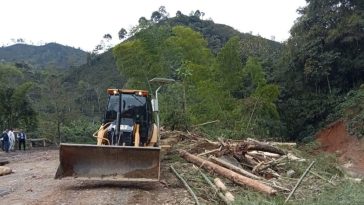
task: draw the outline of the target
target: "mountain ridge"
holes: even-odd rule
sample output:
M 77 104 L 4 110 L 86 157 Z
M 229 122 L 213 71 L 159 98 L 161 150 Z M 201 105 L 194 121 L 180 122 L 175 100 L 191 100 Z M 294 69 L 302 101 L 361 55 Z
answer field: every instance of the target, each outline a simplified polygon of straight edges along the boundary
M 40 46 L 36 45 L 22 44 L 16 44 L 9 46 L 4 47 L 0 47 L 0 61 L 8 63 L 19 63 L 26 64 L 38 69 L 49 67 L 53 67 L 59 69 L 67 69 L 71 67 L 79 66 L 85 64 L 87 60 L 87 52 L 82 50 L 56 43 L 49 43 Z

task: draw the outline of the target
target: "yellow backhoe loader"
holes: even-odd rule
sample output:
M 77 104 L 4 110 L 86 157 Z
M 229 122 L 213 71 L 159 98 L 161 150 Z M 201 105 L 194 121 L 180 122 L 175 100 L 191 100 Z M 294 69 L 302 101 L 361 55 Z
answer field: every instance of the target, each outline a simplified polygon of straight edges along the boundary
M 108 89 L 107 92 L 109 96 L 108 103 L 103 122 L 98 131 L 94 133 L 94 137 L 98 140 L 96 145 L 77 144 L 70 144 L 62 143 L 60 146 L 60 163 L 55 178 L 60 179 L 66 177 L 72 177 L 80 179 L 123 181 L 158 181 L 160 176 L 160 153 L 161 149 L 159 145 L 159 117 L 157 112 L 157 123 L 154 123 L 153 116 L 153 111 L 158 112 L 158 102 L 149 95 L 148 91 L 142 90 Z

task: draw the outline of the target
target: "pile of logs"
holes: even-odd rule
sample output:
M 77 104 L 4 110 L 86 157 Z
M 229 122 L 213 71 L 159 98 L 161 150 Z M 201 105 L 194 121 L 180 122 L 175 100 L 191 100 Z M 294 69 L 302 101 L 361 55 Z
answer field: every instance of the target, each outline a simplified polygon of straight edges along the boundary
M 304 160 L 287 153 L 271 143 L 265 143 L 250 139 L 243 141 L 227 141 L 219 140 L 219 142 L 215 142 L 209 141 L 209 143 L 215 145 L 215 149 L 207 150 L 198 154 L 192 154 L 185 150 L 179 150 L 179 155 L 186 160 L 208 171 L 224 177 L 232 181 L 237 184 L 250 187 L 268 195 L 275 195 L 278 190 L 289 191 L 291 190 L 271 181 L 272 178 L 278 178 L 284 170 L 283 166 L 286 160 Z M 296 144 L 290 143 L 281 143 L 288 146 L 293 146 Z

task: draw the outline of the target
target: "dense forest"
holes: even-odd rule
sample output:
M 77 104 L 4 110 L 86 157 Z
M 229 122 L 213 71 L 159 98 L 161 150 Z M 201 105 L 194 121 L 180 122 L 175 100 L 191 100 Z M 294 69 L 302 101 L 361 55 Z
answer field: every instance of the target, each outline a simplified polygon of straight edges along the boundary
M 23 127 L 35 137 L 39 136 L 48 138 L 55 142 L 64 141 L 92 142 L 91 134 L 99 127 L 107 97 L 106 88 L 135 88 L 153 91 L 155 86 L 148 84 L 148 80 L 157 77 L 173 78 L 177 82 L 162 88 L 160 103 L 162 124 L 171 129 L 196 129 L 211 137 L 248 138 L 275 138 L 281 140 L 310 140 L 317 130 L 339 118 L 346 119 L 350 132 L 360 137 L 364 136 L 364 49 L 364 6 L 361 0 L 341 0 L 327 1 L 309 0 L 306 7 L 298 9 L 300 16 L 290 30 L 291 36 L 286 42 L 280 43 L 245 33 L 241 33 L 226 25 L 216 24 L 211 20 L 202 20 L 203 12 L 197 10 L 188 15 L 178 12 L 171 18 L 163 5 L 148 18 L 141 17 L 138 24 L 129 31 L 121 29 L 118 36 L 123 42 L 101 54 L 95 52 L 88 54 L 85 63 L 79 66 L 69 65 L 70 69 L 55 69 L 53 58 L 40 69 L 35 69 L 31 62 L 18 59 L 12 63 L 0 63 L 0 127 Z M 196 126 L 211 121 L 215 123 Z
M 40 46 L 31 45 L 23 44 L 16 44 L 11 46 L 5 47 L 0 47 L 0 61 L 4 62 L 20 64 L 31 66 L 36 69 L 47 67 L 61 69 L 76 67 L 82 65 L 86 63 L 87 53 L 81 50 L 66 46 L 55 43 L 50 43 Z

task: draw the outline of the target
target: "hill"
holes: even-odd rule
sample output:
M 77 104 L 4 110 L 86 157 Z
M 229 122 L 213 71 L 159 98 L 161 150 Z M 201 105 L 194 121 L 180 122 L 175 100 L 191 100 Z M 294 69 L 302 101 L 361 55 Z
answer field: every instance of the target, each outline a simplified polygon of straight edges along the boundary
M 139 38 L 154 28 L 163 26 L 172 27 L 181 25 L 189 27 L 202 34 L 213 54 L 216 55 L 231 37 L 235 36 L 239 36 L 240 42 L 240 48 L 242 56 L 242 60 L 244 63 L 249 56 L 255 56 L 261 60 L 270 77 L 273 61 L 277 59 L 283 45 L 280 43 L 249 34 L 240 32 L 229 26 L 215 23 L 211 20 L 203 20 L 195 16 L 188 16 L 183 14 L 176 17 L 164 19 L 155 24 L 151 24 L 148 28 L 141 29 L 134 35 L 125 41 L 123 42 L 125 43 Z M 91 55 L 89 56 L 86 64 L 74 68 L 68 71 L 65 77 L 65 82 L 77 87 L 80 83 L 84 84 L 86 83 L 91 90 L 98 90 L 103 96 L 105 90 L 108 88 L 122 88 L 127 81 L 128 77 L 120 73 L 117 67 L 111 50 L 109 50 L 104 53 L 97 55 Z M 95 96 L 89 106 L 92 107 L 92 104 L 99 104 L 98 100 Z M 104 108 L 105 99 L 102 98 L 100 107 Z M 90 115 L 95 112 L 90 111 Z M 73 92 L 71 88 L 69 92 Z
M 166 25 L 173 27 L 180 25 L 189 27 L 201 33 L 208 43 L 208 46 L 214 54 L 217 54 L 219 51 L 232 36 L 239 36 L 240 40 L 240 45 L 243 61 L 245 61 L 248 56 L 254 56 L 262 60 L 263 64 L 272 65 L 272 61 L 276 59 L 283 47 L 281 43 L 273 41 L 257 36 L 245 33 L 241 33 L 228 25 L 214 23 L 212 20 L 203 20 L 195 16 L 188 16 L 183 14 L 176 17 L 166 19 L 161 21 L 157 24 L 152 25 L 147 29 L 139 31 L 138 35 L 135 35 L 126 41 L 134 39 L 146 32 L 154 27 Z M 80 80 L 100 86 L 100 88 L 104 89 L 108 87 L 122 87 L 127 79 L 124 75 L 123 79 L 118 70 L 111 50 L 110 50 L 102 54 L 96 56 L 88 60 L 87 64 L 78 67 L 70 70 L 68 77 L 66 77 L 66 81 L 76 83 Z M 265 66 L 266 69 L 270 69 L 270 66 Z
M 247 33 L 242 33 L 230 26 L 224 24 L 220 24 L 216 23 L 212 20 L 204 20 L 196 16 L 189 16 L 182 14 L 175 17 L 170 18 L 165 21 L 161 21 L 160 24 L 168 23 L 172 26 L 180 25 L 189 27 L 196 31 L 201 33 L 208 42 L 209 47 L 213 53 L 217 54 L 218 52 L 232 36 L 239 36 L 242 44 L 252 41 L 256 42 L 260 41 L 264 42 L 266 48 L 271 51 L 273 50 L 277 50 L 282 48 L 282 44 L 280 43 Z
M 14 63 L 18 63 L 27 64 L 38 69 L 40 68 L 51 67 L 62 69 L 70 68 L 72 66 L 79 66 L 86 63 L 87 52 L 71 47 L 55 43 L 50 43 L 40 46 L 31 45 L 23 44 L 16 44 L 11 46 L 5 47 L 0 47 L 0 61 L 5 62 Z
M 83 51 L 53 43 L 42 46 L 15 45 L 0 49 L 0 59 L 18 64 L 18 68 L 23 71 L 25 79 L 35 83 L 34 88 L 29 94 L 31 102 L 35 104 L 35 109 L 38 114 L 39 124 L 39 136 L 44 136 L 56 142 L 69 139 L 76 139 L 75 134 L 71 131 L 83 127 L 95 126 L 92 122 L 99 122 L 107 101 L 106 88 L 124 88 L 126 83 L 132 87 L 129 81 L 133 76 L 121 72 L 116 65 L 116 61 L 111 49 L 101 54 L 88 54 Z M 154 68 L 167 68 L 173 74 L 177 68 L 173 63 L 173 57 L 179 57 L 180 55 L 167 56 L 175 51 L 176 46 L 165 47 L 162 53 L 161 46 L 155 38 L 154 31 L 158 31 L 163 42 L 171 36 L 172 29 L 182 25 L 186 29 L 193 30 L 187 32 L 198 35 L 207 48 L 194 50 L 203 53 L 209 52 L 205 62 L 216 62 L 212 64 L 203 64 L 203 68 L 220 69 L 217 57 L 223 48 L 232 37 L 238 37 L 238 42 L 234 43 L 238 52 L 237 58 L 239 69 L 243 68 L 249 56 L 254 56 L 262 62 L 264 71 L 273 69 L 273 61 L 279 58 L 274 56 L 280 53 L 282 44 L 256 36 L 240 32 L 227 25 L 216 24 L 211 20 L 205 20 L 192 16 L 182 15 L 148 24 L 149 26 L 139 29 L 120 45 L 125 45 L 135 40 L 146 41 L 150 40 L 151 46 L 147 52 L 149 56 L 145 55 L 137 58 L 129 58 L 125 56 L 124 63 L 128 61 L 134 65 L 135 71 L 142 70 L 150 65 Z M 211 89 L 217 95 L 223 96 L 226 92 L 222 93 L 216 92 L 215 85 L 200 93 L 210 93 Z M 211 73 L 211 81 L 223 83 L 221 78 L 212 79 L 212 75 L 217 78 L 217 74 Z M 131 57 L 140 51 L 144 49 L 136 49 L 128 53 Z M 168 76 L 151 71 L 148 75 Z M 235 99 L 231 99 L 230 104 L 225 108 L 232 108 Z M 194 110 L 200 110 L 197 106 L 203 104 L 190 102 L 195 106 Z M 247 95 L 255 88 L 250 86 L 245 94 Z M 148 57 L 151 64 L 142 64 Z M 54 70 L 54 68 L 66 68 L 73 67 L 69 69 L 62 69 Z M 145 76 L 140 82 L 151 77 Z M 30 68 L 21 64 L 33 65 Z M 272 72 L 266 72 L 269 78 Z M 169 116 L 181 116 L 177 113 Z M 78 58 L 80 53 L 84 58 Z M 205 113 L 214 113 L 207 110 Z M 208 96 L 209 100 L 215 98 Z M 187 54 L 192 52 L 188 49 Z M 203 55 L 197 54 L 198 58 Z M 235 111 L 230 109 L 229 113 Z M 169 67 L 169 62 L 173 67 Z M 246 83 L 250 83 L 248 78 Z M 171 101 L 171 105 L 176 104 Z M 201 36 L 195 32 L 199 32 Z

